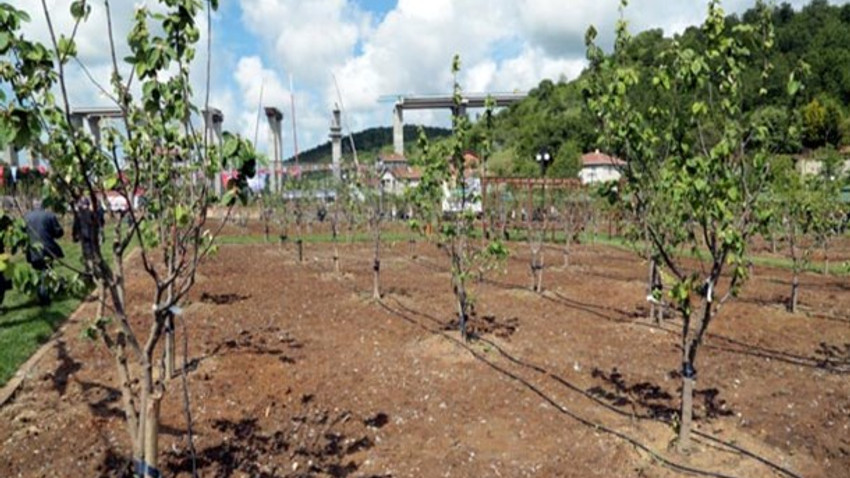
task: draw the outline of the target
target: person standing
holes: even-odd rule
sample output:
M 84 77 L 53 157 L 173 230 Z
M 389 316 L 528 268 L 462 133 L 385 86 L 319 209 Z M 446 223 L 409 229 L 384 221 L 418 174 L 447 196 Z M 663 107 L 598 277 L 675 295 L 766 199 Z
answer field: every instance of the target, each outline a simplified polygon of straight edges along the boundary
M 46 282 L 46 276 L 51 267 L 53 260 L 64 258 L 64 252 L 56 240 L 62 237 L 64 232 L 58 219 L 54 213 L 43 209 L 41 202 L 37 201 L 34 205 L 34 209 L 27 213 L 24 217 L 30 242 L 30 246 L 27 251 L 27 260 L 39 274 L 39 283 L 37 293 L 40 304 L 45 305 L 50 303 L 49 291 Z
M 80 202 L 74 220 L 72 228 L 72 238 L 74 242 L 80 242 L 84 260 L 88 261 L 92 259 L 100 243 L 100 234 L 103 224 L 99 211 L 94 211 L 90 206 L 90 202 L 87 198 L 83 198 Z

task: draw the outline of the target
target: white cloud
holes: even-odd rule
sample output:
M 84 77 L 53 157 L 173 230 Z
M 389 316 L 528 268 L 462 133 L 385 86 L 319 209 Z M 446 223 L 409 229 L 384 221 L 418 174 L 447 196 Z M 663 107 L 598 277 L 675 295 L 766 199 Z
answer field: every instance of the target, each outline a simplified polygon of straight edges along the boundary
M 307 2 L 295 0 L 241 0 L 243 23 L 269 47 L 278 66 L 302 81 L 326 83 L 331 70 L 353 54 L 357 43 L 368 27 L 368 15 L 343 0 L 320 0 Z
M 331 108 L 340 101 L 333 78 L 337 78 L 348 121 L 351 130 L 392 125 L 392 97 L 402 94 L 449 94 L 452 86 L 450 63 L 455 52 L 461 55 L 463 66 L 459 82 L 467 92 L 499 92 L 528 91 L 544 79 L 574 78 L 584 66 L 584 33 L 591 23 L 598 28 L 602 45 L 610 44 L 618 12 L 619 0 L 400 0 L 386 12 L 371 12 L 368 0 L 241 0 L 227 5 L 214 18 L 214 63 L 210 103 L 225 112 L 225 127 L 253 138 L 260 85 L 264 85 L 263 106 L 277 106 L 285 113 L 285 154 L 292 154 L 292 138 L 289 77 L 294 77 L 300 150 L 308 149 L 326 140 Z M 668 34 L 681 31 L 705 17 L 706 1 L 633 0 L 625 12 L 633 33 L 648 28 L 662 28 Z M 81 26 L 77 38 L 81 58 L 97 81 L 106 86 L 111 71 L 104 4 L 94 1 L 90 18 Z M 101 105 L 109 103 L 76 65 L 67 68 L 73 105 Z M 206 22 L 203 14 L 198 20 L 203 35 L 192 75 L 197 105 L 205 102 Z M 132 21 L 133 1 L 111 1 L 116 42 L 123 44 Z M 31 0 L 14 0 L 16 7 L 30 10 L 33 20 L 27 31 L 41 41 L 49 40 L 40 4 Z M 56 31 L 68 33 L 73 25 L 67 0 L 47 0 Z M 447 126 L 450 121 L 446 111 L 406 112 L 406 121 Z M 728 0 L 723 4 L 727 12 L 741 13 L 753 4 L 753 0 Z M 260 124 L 260 149 L 267 135 L 265 122 Z M 791 0 L 797 9 L 810 0 Z M 126 49 L 118 53 L 119 60 L 126 55 Z

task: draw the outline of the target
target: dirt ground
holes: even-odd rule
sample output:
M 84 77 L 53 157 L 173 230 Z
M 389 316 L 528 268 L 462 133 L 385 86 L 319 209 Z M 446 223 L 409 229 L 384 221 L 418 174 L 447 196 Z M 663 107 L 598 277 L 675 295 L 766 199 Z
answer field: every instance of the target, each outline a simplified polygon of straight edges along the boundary
M 575 246 L 570 267 L 563 267 L 560 250 L 547 248 L 543 295 L 529 292 L 528 246 L 515 243 L 504 273 L 493 273 L 475 288 L 474 341 L 464 345 L 453 327 L 453 305 L 446 259 L 433 244 L 401 242 L 384 247 L 382 302 L 371 301 L 371 253 L 368 243 L 341 246 L 343 275 L 333 273 L 331 244 L 305 244 L 305 263 L 298 263 L 293 244 L 223 246 L 218 255 L 204 265 L 185 316 L 189 331 L 190 387 L 199 477 L 349 476 L 366 477 L 671 477 L 693 472 L 704 476 L 850 478 L 850 278 L 807 274 L 802 278 L 801 314 L 788 314 L 782 304 L 790 284 L 787 271 L 757 267 L 741 298 L 722 309 L 697 360 L 695 451 L 686 457 L 671 449 L 679 400 L 678 320 L 672 318 L 659 325 L 646 320 L 645 265 L 629 252 L 593 244 Z M 0 477 L 126 476 L 128 447 L 112 361 L 101 345 L 80 338 L 81 322 L 71 324 L 34 369 L 12 401 L 0 409 Z M 179 380 L 171 382 L 163 410 L 161 464 L 166 476 L 192 476 Z M 140 300 L 136 315 L 143 317 L 147 296 L 144 278 L 137 272 L 129 280 L 131 300 Z

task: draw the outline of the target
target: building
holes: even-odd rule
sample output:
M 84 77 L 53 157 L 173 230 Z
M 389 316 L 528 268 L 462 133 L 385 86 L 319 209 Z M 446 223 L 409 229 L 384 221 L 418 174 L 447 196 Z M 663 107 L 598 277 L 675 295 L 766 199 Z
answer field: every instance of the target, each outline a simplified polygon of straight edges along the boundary
M 611 181 L 618 181 L 622 175 L 622 171 L 626 164 L 623 160 L 601 153 L 598 149 L 593 152 L 582 155 L 581 160 L 581 169 L 579 172 L 579 178 L 582 184 L 588 184 Z
M 400 195 L 410 188 L 416 187 L 421 179 L 422 175 L 421 171 L 417 168 L 409 165 L 405 157 L 395 153 L 381 154 L 378 159 L 383 165 L 383 172 L 381 175 L 381 179 L 385 192 L 396 195 Z
M 796 158 L 796 167 L 799 173 L 803 176 L 820 175 L 823 169 L 823 161 L 815 159 L 805 158 Z M 840 175 L 846 175 L 850 174 L 850 160 L 844 160 L 839 165 L 836 172 Z
M 468 151 L 463 154 L 463 181 L 464 185 L 461 189 L 453 188 L 457 179 L 457 171 L 453 166 L 451 169 L 452 178 L 449 183 L 443 183 L 443 198 L 441 206 L 443 213 L 451 214 L 459 212 L 463 210 L 470 211 L 476 214 L 482 214 L 482 190 L 480 174 L 480 167 L 481 161 L 479 157 L 471 152 Z M 445 160 L 451 161 L 450 157 Z

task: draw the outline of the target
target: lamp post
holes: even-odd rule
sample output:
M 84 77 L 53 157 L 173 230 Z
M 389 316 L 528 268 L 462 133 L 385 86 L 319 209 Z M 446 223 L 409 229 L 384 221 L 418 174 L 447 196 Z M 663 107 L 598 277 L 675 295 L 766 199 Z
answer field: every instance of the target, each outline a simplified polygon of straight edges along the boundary
M 544 147 L 537 152 L 535 159 L 539 165 L 541 173 L 541 178 L 543 182 L 542 197 L 543 195 L 541 209 L 542 213 L 541 219 L 545 215 L 546 203 L 545 205 L 546 197 L 545 190 L 546 182 L 545 175 L 548 168 L 552 161 L 552 157 L 548 149 Z
M 533 281 L 532 288 L 534 292 L 542 293 L 542 275 L 543 271 L 542 244 L 545 238 L 546 228 L 546 196 L 545 191 L 546 181 L 545 176 L 546 170 L 551 163 L 552 157 L 547 148 L 544 147 L 539 150 L 535 157 L 535 159 L 540 166 L 542 186 L 542 201 L 539 218 L 540 224 L 538 232 L 531 229 L 537 229 L 538 226 L 533 226 L 529 228 L 528 234 L 532 251 L 531 264 L 530 263 Z M 532 222 L 536 219 L 532 210 Z
M 541 177 L 545 177 L 545 174 L 548 167 L 551 164 L 552 158 L 547 148 L 541 148 L 536 154 L 535 158 L 541 169 Z

